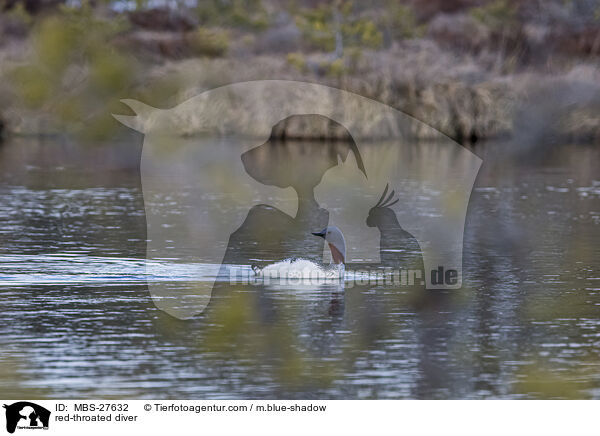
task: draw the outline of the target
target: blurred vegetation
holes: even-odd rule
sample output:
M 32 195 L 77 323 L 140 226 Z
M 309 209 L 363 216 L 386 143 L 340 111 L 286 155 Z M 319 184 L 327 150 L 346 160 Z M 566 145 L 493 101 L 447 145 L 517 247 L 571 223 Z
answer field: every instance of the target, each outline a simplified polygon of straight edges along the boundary
M 118 126 L 109 113 L 122 111 L 121 98 L 137 98 L 155 106 L 175 105 L 193 91 L 236 81 L 271 78 L 316 81 L 346 89 L 393 105 L 461 142 L 469 138 L 488 138 L 509 133 L 515 116 L 515 97 L 524 95 L 511 75 L 532 71 L 542 74 L 565 74 L 579 64 L 594 66 L 600 57 L 598 5 L 588 0 L 551 0 L 545 5 L 519 0 L 375 1 L 368 5 L 350 0 L 323 1 L 301 0 L 284 4 L 273 0 L 209 0 L 191 4 L 176 2 L 177 7 L 141 0 L 126 4 L 107 0 L 68 2 L 60 0 L 1 0 L 0 25 L 0 116 L 9 131 L 26 133 L 81 132 L 89 139 L 109 138 Z M 594 118 L 583 123 L 590 128 L 581 136 L 595 138 L 600 136 L 600 121 Z M 201 61 L 194 64 L 184 62 L 191 59 Z
M 301 53 L 295 52 L 287 54 L 287 62 L 292 65 L 296 68 L 301 71 L 306 71 L 307 69 L 307 65 L 305 56 Z
M 196 9 L 201 23 L 213 26 L 218 25 L 229 27 L 240 27 L 255 30 L 263 30 L 269 26 L 269 16 L 261 0 L 208 0 L 198 2 Z
M 321 4 L 314 8 L 304 8 L 299 10 L 296 15 L 295 23 L 302 32 L 305 39 L 315 48 L 327 51 L 333 51 L 345 47 L 357 46 L 376 49 L 381 47 L 383 40 L 382 32 L 378 28 L 374 21 L 352 15 L 353 2 L 348 1 L 329 4 Z
M 192 32 L 189 41 L 192 50 L 195 55 L 200 56 L 218 57 L 225 54 L 230 44 L 229 37 L 226 31 L 219 29 L 213 29 L 199 28 Z
M 30 27 L 34 20 L 31 14 L 27 11 L 25 7 L 22 3 L 18 3 L 13 7 L 5 12 L 5 16 L 28 28 Z
M 517 13 L 517 7 L 508 0 L 495 0 L 487 4 L 477 7 L 472 8 L 470 11 L 473 17 L 490 27 L 496 30 L 511 26 L 516 23 Z
M 388 1 L 386 8 L 386 13 L 382 18 L 382 24 L 392 39 L 418 38 L 424 35 L 426 28 L 423 24 L 419 24 L 413 8 L 407 5 L 394 1 Z
M 61 6 L 59 14 L 49 16 L 35 23 L 32 35 L 33 53 L 26 62 L 9 71 L 9 79 L 15 84 L 17 93 L 28 108 L 39 110 L 53 114 L 62 125 L 69 125 L 93 138 L 101 137 L 110 132 L 113 124 L 110 112 L 118 109 L 118 101 L 114 101 L 116 95 L 126 95 L 134 82 L 139 68 L 135 61 L 107 42 L 127 28 L 128 24 L 124 17 L 117 17 L 111 20 L 98 19 L 89 5 L 76 8 Z

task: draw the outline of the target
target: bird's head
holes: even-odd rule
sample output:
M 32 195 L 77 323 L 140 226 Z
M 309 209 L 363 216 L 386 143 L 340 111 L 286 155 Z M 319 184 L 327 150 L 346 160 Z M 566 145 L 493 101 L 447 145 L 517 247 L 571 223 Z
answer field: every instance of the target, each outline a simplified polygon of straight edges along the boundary
M 339 228 L 335 226 L 329 226 L 318 232 L 311 233 L 316 236 L 324 238 L 328 244 L 331 251 L 334 263 L 338 264 L 345 263 L 346 251 L 346 245 L 345 240 L 343 234 Z

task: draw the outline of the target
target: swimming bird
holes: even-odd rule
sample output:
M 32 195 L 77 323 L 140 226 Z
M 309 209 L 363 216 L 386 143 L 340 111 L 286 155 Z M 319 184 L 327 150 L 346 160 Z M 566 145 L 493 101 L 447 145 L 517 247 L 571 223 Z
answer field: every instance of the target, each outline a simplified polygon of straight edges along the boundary
M 288 259 L 268 265 L 263 268 L 253 265 L 252 268 L 256 276 L 283 279 L 330 279 L 343 278 L 345 270 L 346 248 L 346 244 L 343 234 L 339 228 L 335 226 L 329 226 L 318 232 L 312 232 L 312 235 L 323 238 L 327 242 L 331 252 L 333 261 L 330 265 L 320 265 L 306 259 L 298 258 L 292 258 Z

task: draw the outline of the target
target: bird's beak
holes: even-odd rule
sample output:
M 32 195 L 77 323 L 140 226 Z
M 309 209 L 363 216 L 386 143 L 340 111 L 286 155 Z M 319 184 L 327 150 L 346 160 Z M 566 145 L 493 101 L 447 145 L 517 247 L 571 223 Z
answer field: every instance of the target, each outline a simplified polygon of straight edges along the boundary
M 324 237 L 325 235 L 325 231 L 320 231 L 322 232 L 313 232 L 311 233 L 315 236 Z

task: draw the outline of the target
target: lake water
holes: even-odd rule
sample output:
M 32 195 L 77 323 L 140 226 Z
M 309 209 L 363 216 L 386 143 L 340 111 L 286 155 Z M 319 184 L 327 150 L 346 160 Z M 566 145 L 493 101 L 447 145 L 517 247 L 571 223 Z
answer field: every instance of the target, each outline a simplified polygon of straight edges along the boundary
M 202 265 L 170 259 L 156 261 L 146 268 L 146 219 L 138 166 L 140 149 L 139 138 L 117 146 L 79 146 L 57 140 L 16 139 L 0 145 L 0 396 L 13 398 L 170 398 L 193 399 L 232 398 L 443 398 L 600 398 L 600 147 L 569 144 L 516 155 L 507 144 L 488 144 L 474 150 L 484 161 L 470 201 L 465 229 L 463 289 L 452 291 L 420 291 L 373 285 L 341 289 L 336 283 L 303 290 L 288 286 L 239 286 L 216 295 L 214 308 L 190 320 L 178 320 L 155 308 L 147 282 L 184 282 L 202 272 Z

